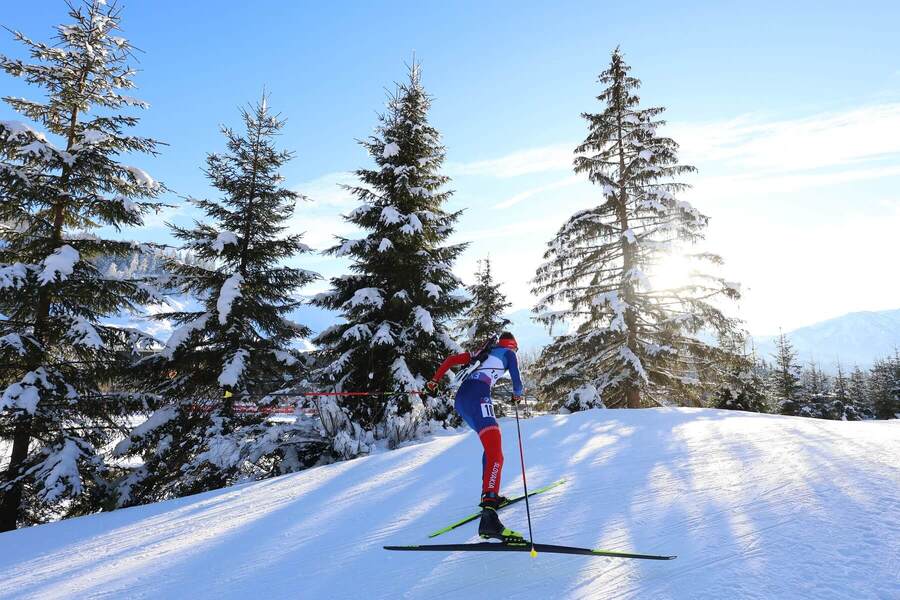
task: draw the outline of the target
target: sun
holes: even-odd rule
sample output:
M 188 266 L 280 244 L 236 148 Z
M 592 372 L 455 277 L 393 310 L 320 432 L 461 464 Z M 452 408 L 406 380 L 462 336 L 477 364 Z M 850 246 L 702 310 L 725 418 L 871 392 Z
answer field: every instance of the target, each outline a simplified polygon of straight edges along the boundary
M 665 254 L 654 267 L 649 271 L 648 276 L 652 290 L 661 290 L 677 288 L 688 284 L 691 279 L 691 274 L 696 266 L 693 260 L 688 256 L 679 252 Z

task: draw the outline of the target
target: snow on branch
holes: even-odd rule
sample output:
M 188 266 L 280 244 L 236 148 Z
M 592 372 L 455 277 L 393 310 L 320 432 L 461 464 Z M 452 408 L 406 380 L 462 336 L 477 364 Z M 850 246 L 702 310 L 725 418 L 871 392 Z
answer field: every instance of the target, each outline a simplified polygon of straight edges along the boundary
M 81 317 L 74 317 L 73 322 L 67 334 L 67 336 L 74 345 L 78 345 L 90 348 L 99 349 L 104 347 L 104 343 L 93 325 L 85 319 Z
M 189 339 L 192 334 L 196 331 L 204 329 L 211 315 L 210 313 L 205 313 L 199 317 L 182 325 L 174 330 L 161 354 L 167 359 L 171 359 L 179 347 Z
M 245 361 L 251 354 L 245 349 L 238 349 L 232 357 L 225 364 L 218 378 L 218 382 L 224 387 L 234 387 L 242 375 L 245 368 Z
M 334 251 L 334 255 L 340 257 L 344 256 L 352 252 L 355 247 L 366 240 L 362 239 L 349 239 L 344 241 L 338 249 Z
M 398 384 L 400 388 L 407 390 L 415 390 L 420 389 L 423 382 L 412 374 L 405 360 L 405 357 L 401 355 L 395 360 L 391 366 L 391 370 L 393 377 Z
M 23 341 L 20 335 L 15 333 L 11 333 L 0 337 L 0 346 L 6 346 L 13 349 L 19 356 L 24 356 L 26 352 Z
M 27 124 L 19 121 L 0 120 L 0 131 L 5 131 L 10 141 L 25 141 L 31 136 L 38 140 L 46 142 L 46 138 L 43 133 L 36 130 Z
M 160 186 L 146 171 L 134 166 L 126 166 L 128 165 L 122 167 L 128 171 L 139 186 L 152 190 L 154 190 Z
M 220 324 L 225 325 L 232 308 L 234 301 L 241 296 L 240 287 L 243 282 L 243 276 L 239 273 L 235 273 L 224 282 L 221 288 L 217 302 L 218 319 Z
M 345 303 L 344 307 L 348 309 L 367 305 L 379 308 L 383 306 L 384 300 L 380 289 L 371 287 L 357 289 L 352 298 Z
M 385 158 L 390 158 L 399 155 L 400 151 L 399 145 L 395 142 L 391 142 L 386 144 L 385 144 L 382 155 Z
M 361 341 L 372 336 L 371 330 L 366 324 L 356 324 L 346 329 L 342 334 L 342 338 L 348 339 L 352 339 L 356 341 Z
M 397 224 L 404 220 L 404 216 L 395 208 L 391 206 L 385 206 L 381 212 L 380 220 L 387 225 Z
M 13 288 L 19 289 L 25 283 L 29 267 L 21 263 L 14 263 L 12 264 L 0 266 L 0 289 Z
M 414 320 L 421 330 L 427 333 L 434 333 L 435 329 L 432 316 L 426 309 L 420 306 L 416 306 L 413 310 Z
M 631 370 L 647 383 L 649 380 L 648 376 L 639 358 L 626 346 L 624 345 L 619 347 L 618 354 L 631 368 Z
M 422 232 L 423 228 L 421 220 L 414 214 L 410 214 L 406 216 L 407 220 L 407 224 L 400 228 L 402 232 L 409 235 Z
M 238 239 L 235 233 L 228 231 L 221 231 L 211 243 L 211 247 L 217 254 L 221 254 L 224 250 L 224 246 L 229 244 L 234 245 L 238 245 Z
M 58 276 L 60 281 L 66 280 L 68 276 L 72 274 L 76 263 L 80 260 L 80 254 L 71 245 L 63 245 L 55 250 L 51 255 L 45 258 L 42 262 L 44 268 L 38 276 L 38 279 L 41 285 L 45 285 L 54 282 Z
M 156 430 L 177 417 L 178 413 L 178 407 L 174 404 L 170 404 L 162 407 L 154 412 L 142 423 L 132 429 L 129 436 L 118 443 L 113 452 L 114 456 L 121 456 L 128 452 L 131 446 L 133 441 L 141 438 Z
M 393 346 L 395 342 L 395 340 L 391 332 L 391 324 L 386 321 L 381 323 L 375 333 L 372 337 L 371 342 L 372 346 L 380 345 Z
M 74 439 L 68 437 L 61 446 L 51 450 L 45 450 L 47 457 L 29 470 L 29 473 L 42 483 L 40 494 L 43 500 L 49 503 L 54 502 L 67 493 L 77 497 L 82 491 L 82 483 L 77 461 L 89 455 Z

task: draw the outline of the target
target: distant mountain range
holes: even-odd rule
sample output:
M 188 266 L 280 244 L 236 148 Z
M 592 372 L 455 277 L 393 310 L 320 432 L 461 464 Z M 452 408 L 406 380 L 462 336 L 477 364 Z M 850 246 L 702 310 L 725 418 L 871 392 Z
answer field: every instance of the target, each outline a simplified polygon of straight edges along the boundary
M 851 313 L 785 333 L 796 351 L 800 360 L 805 363 L 814 362 L 826 371 L 834 371 L 839 362 L 845 369 L 858 365 L 863 368 L 869 367 L 877 360 L 893 354 L 895 350 L 900 349 L 900 309 L 884 311 Z M 775 352 L 778 336 L 753 336 L 757 354 L 768 361 Z

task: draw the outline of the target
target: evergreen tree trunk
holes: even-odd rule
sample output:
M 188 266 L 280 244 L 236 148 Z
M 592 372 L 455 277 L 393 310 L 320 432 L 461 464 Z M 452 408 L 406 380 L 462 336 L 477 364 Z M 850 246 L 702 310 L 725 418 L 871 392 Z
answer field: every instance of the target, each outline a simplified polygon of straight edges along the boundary
M 14 433 L 12 450 L 9 464 L 7 470 L 5 480 L 14 482 L 5 491 L 0 509 L 0 532 L 9 531 L 16 529 L 22 497 L 22 486 L 18 479 L 21 475 L 20 468 L 27 456 L 27 452 L 31 437 L 31 417 L 21 420 L 17 425 Z
M 619 225 L 622 231 L 629 231 L 628 209 L 628 193 L 625 175 L 626 171 L 625 144 L 624 144 L 621 115 L 626 108 L 621 85 L 616 85 L 616 104 L 618 109 L 617 120 L 617 137 L 619 168 L 619 188 L 617 209 Z M 637 340 L 637 316 L 634 309 L 636 304 L 634 286 L 629 280 L 624 287 L 624 299 L 627 306 L 624 313 L 624 318 L 627 330 L 626 346 L 637 357 L 640 353 Z M 624 235 L 620 240 L 623 258 L 622 265 L 622 280 L 628 280 L 628 275 L 636 266 L 634 247 Z M 633 377 L 629 377 L 624 384 L 624 392 L 627 408 L 640 408 L 641 404 L 640 387 Z M 624 77 L 624 73 L 617 69 L 618 80 Z

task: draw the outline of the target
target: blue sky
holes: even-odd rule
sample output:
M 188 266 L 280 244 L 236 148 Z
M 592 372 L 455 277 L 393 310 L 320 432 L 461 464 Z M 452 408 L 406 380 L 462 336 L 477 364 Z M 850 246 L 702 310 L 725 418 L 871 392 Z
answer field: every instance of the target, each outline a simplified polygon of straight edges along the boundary
M 896 3 L 784 2 L 621 3 L 599 2 L 265 2 L 205 1 L 125 1 L 123 32 L 142 51 L 137 95 L 151 103 L 139 130 L 168 143 L 160 157 L 134 161 L 181 195 L 212 196 L 201 170 L 206 153 L 224 147 L 218 124 L 238 125 L 237 107 L 258 97 L 264 85 L 271 93 L 271 105 L 289 119 L 280 143 L 298 154 L 284 173 L 289 184 L 314 200 L 298 208 L 293 224 L 315 248 L 327 247 L 332 233 L 349 233 L 337 216 L 356 205 L 336 188 L 350 170 L 371 164 L 355 141 L 371 132 L 392 82 L 403 78 L 413 51 L 423 65 L 425 86 L 436 97 L 430 121 L 443 133 L 455 195 L 450 208 L 466 208 L 457 239 L 472 242 L 457 270 L 469 282 L 477 260 L 489 253 L 516 309 L 532 305 L 527 285 L 547 241 L 570 213 L 598 202 L 599 193 L 570 172 L 571 150 L 586 133 L 579 113 L 598 109 L 596 75 L 606 67 L 611 49 L 620 44 L 642 85 L 644 104 L 666 106 L 671 135 L 682 144 L 682 159 L 700 169 L 686 198 L 711 217 L 708 247 L 726 258 L 726 277 L 744 283 L 745 297 L 735 310 L 758 335 L 797 327 L 850 311 L 898 308 L 900 284 L 887 262 L 900 254 L 900 58 L 900 8 Z M 67 20 L 62 0 L 4 3 L 0 23 L 37 39 L 49 39 L 52 25 Z M 302 264 L 331 276 L 343 267 L 329 258 L 309 257 Z M 0 95 L 35 95 L 6 75 L 0 77 Z M 158 219 L 130 237 L 165 240 L 166 231 Z M 3 31 L 0 53 L 18 57 L 23 53 Z M 179 208 L 164 219 L 189 223 L 192 212 Z M 4 105 L 0 118 L 13 117 Z

